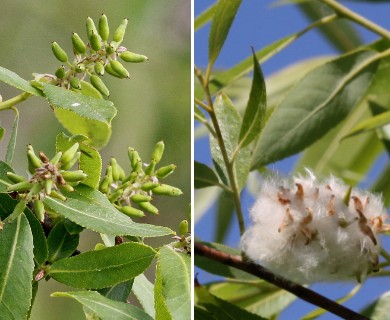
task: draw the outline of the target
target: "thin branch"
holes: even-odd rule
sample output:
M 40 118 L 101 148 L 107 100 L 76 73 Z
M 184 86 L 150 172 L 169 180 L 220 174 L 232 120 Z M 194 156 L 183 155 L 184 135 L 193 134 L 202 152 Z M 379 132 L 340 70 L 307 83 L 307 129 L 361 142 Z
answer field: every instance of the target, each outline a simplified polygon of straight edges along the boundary
M 333 9 L 340 17 L 344 17 L 356 23 L 377 34 L 386 39 L 390 39 L 390 32 L 386 29 L 382 27 L 360 15 L 334 0 L 320 0 L 320 1 Z
M 0 103 L 0 111 L 11 109 L 16 105 L 27 99 L 32 96 L 32 94 L 27 92 L 24 92 L 10 99 L 4 101 Z
M 198 242 L 194 243 L 195 256 L 196 254 L 221 263 L 241 270 L 267 281 L 281 288 L 314 305 L 322 308 L 344 319 L 357 320 L 369 320 L 368 318 L 353 311 L 307 288 L 293 282 L 280 276 L 276 275 L 269 270 L 259 265 L 249 262 L 243 262 L 240 256 L 233 256 L 209 247 Z

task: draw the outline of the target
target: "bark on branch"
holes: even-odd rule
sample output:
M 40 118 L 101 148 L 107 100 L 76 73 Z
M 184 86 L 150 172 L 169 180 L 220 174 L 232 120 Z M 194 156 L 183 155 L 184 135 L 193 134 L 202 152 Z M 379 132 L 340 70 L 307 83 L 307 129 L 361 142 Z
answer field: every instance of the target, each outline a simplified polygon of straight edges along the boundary
M 301 299 L 314 305 L 322 308 L 344 319 L 355 320 L 369 320 L 368 318 L 353 311 L 309 289 L 273 273 L 260 265 L 255 264 L 251 262 L 242 261 L 241 256 L 233 256 L 207 246 L 196 241 L 194 244 L 195 255 L 199 255 L 221 263 L 241 270 L 251 274 L 269 282 L 295 295 Z

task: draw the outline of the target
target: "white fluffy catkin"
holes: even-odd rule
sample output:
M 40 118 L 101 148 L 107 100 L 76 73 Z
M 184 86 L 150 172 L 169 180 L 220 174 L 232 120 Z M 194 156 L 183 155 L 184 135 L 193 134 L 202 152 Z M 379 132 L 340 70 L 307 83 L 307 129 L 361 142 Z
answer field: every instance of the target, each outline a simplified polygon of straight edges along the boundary
M 241 248 L 250 259 L 289 279 L 301 283 L 308 283 L 320 281 L 329 281 L 346 280 L 354 278 L 359 281 L 371 272 L 378 269 L 379 241 L 377 233 L 390 230 L 390 226 L 385 224 L 386 212 L 380 197 L 369 192 L 350 188 L 338 179 L 331 177 L 325 181 L 319 182 L 310 171 L 306 177 L 296 177 L 291 180 L 266 180 L 251 212 L 251 216 L 253 223 L 243 236 L 241 240 Z

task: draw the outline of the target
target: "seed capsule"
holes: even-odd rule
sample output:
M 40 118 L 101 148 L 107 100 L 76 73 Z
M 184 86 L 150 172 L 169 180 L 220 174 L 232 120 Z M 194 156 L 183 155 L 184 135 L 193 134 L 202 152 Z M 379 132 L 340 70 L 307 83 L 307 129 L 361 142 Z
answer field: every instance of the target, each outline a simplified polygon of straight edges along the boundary
M 106 247 L 103 243 L 97 243 L 95 246 L 94 251 L 99 251 L 107 248 Z
M 71 39 L 72 41 L 73 47 L 75 52 L 79 54 L 84 54 L 86 51 L 86 46 L 82 39 L 81 39 L 77 33 L 72 33 Z
M 64 63 L 68 61 L 68 57 L 65 51 L 61 48 L 57 42 L 53 41 L 51 45 L 52 50 L 55 56 L 60 62 L 64 62 Z
M 102 48 L 101 39 L 99 35 L 93 32 L 92 33 L 90 37 L 90 43 L 93 50 L 98 51 Z
M 95 25 L 92 19 L 93 18 L 88 17 L 86 22 L 86 26 L 87 36 L 90 41 L 90 38 L 92 34 L 93 33 L 97 34 L 98 33 Z
M 99 20 L 99 34 L 104 41 L 108 39 L 109 35 L 109 28 L 107 16 L 104 14 L 102 14 Z
M 100 184 L 99 189 L 102 193 L 106 193 L 107 194 L 109 190 L 110 185 L 111 183 L 109 177 L 105 176 L 102 180 Z
M 110 44 L 106 46 L 106 53 L 109 55 L 113 54 L 114 52 L 115 54 L 116 48 L 113 44 L 110 43 Z
M 54 165 L 57 165 L 62 155 L 62 152 L 61 151 L 57 153 L 56 154 L 49 162 Z
M 146 167 L 144 171 L 146 175 L 152 175 L 154 171 L 156 163 L 155 159 L 154 161 L 153 159 L 150 164 Z
M 37 218 L 42 222 L 44 221 L 44 213 L 45 215 L 44 205 L 42 201 L 37 199 L 38 200 L 35 200 L 33 204 L 34 212 Z
M 159 214 L 159 212 L 157 208 L 149 202 L 141 202 L 137 204 L 140 208 L 152 214 L 157 215 Z
M 148 182 L 144 183 L 141 187 L 141 189 L 144 191 L 149 191 L 159 186 L 161 184 L 157 183 L 151 182 Z
M 76 77 L 74 77 L 70 79 L 70 83 L 71 87 L 78 90 L 81 89 L 80 79 Z
M 176 196 L 180 196 L 182 193 L 183 192 L 179 189 L 169 185 L 166 184 L 162 184 L 152 189 L 153 194 L 159 195 Z
M 44 183 L 45 194 L 48 195 L 50 195 L 52 191 L 53 181 L 54 180 L 49 179 L 47 180 L 45 180 Z
M 42 189 L 43 186 L 42 185 L 40 182 L 36 182 L 34 183 L 33 183 L 26 198 L 27 201 L 31 201 Z
M 122 42 L 125 34 L 126 28 L 128 23 L 128 19 L 126 18 L 124 18 L 121 23 L 115 31 L 113 36 L 113 40 L 119 43 Z
M 62 162 L 61 169 L 66 170 L 67 170 L 73 167 L 74 164 L 80 159 L 81 153 L 82 152 L 78 151 L 70 162 L 65 164 L 63 163 Z
M 134 208 L 130 206 L 123 206 L 125 207 L 121 207 L 119 210 L 125 214 L 131 217 L 140 218 L 144 217 L 146 215 L 141 210 Z
M 112 167 L 112 172 L 113 180 L 116 181 L 123 180 L 125 177 L 125 173 L 123 169 L 118 163 L 116 159 L 112 157 L 110 160 L 110 164 Z
M 93 86 L 103 95 L 108 97 L 109 95 L 109 91 L 107 87 L 105 85 L 103 81 L 99 77 L 95 75 L 91 75 L 90 77 L 90 81 Z
M 149 59 L 144 55 L 134 53 L 129 51 L 126 51 L 122 53 L 119 56 L 122 60 L 126 62 L 137 63 L 143 62 Z
M 176 165 L 172 164 L 171 165 L 165 166 L 158 169 L 155 174 L 156 174 L 157 178 L 161 179 L 165 178 L 169 175 L 176 169 Z
M 58 199 L 64 201 L 66 201 L 67 198 L 65 196 L 58 192 L 54 190 L 52 190 L 50 196 L 50 197 Z
M 85 71 L 85 65 L 82 63 L 78 63 L 75 67 L 75 69 L 73 69 L 77 72 L 75 73 L 84 73 Z
M 35 169 L 39 168 L 42 166 L 42 162 L 41 161 L 36 155 L 31 145 L 29 145 L 28 148 L 27 154 L 29 166 L 29 170 L 31 174 L 35 173 Z
M 18 175 L 12 172 L 7 172 L 6 174 L 9 179 L 10 180 L 14 183 L 17 183 L 24 182 L 27 180 L 22 176 Z
M 106 70 L 104 71 L 111 75 L 118 78 L 122 79 L 125 78 L 114 71 L 109 63 L 107 64 L 106 64 L 104 68 Z
M 74 188 L 68 184 L 64 184 L 66 185 L 61 185 L 60 188 L 65 191 L 69 192 L 73 192 L 74 190 Z
M 60 159 L 60 160 L 62 163 L 63 164 L 62 169 L 64 169 L 63 166 L 70 162 L 75 156 L 77 151 L 78 151 L 79 147 L 79 143 L 76 143 L 73 145 L 68 149 L 64 152 L 63 153 Z
M 16 205 L 12 213 L 12 214 L 7 217 L 6 221 L 10 223 L 14 221 L 24 210 L 26 208 L 27 202 L 24 200 L 20 200 Z
M 150 202 L 152 199 L 152 197 L 148 195 L 144 194 L 135 194 L 131 196 L 130 195 L 130 200 L 131 200 L 135 203 L 146 202 Z
M 111 68 L 112 66 L 113 71 L 120 75 L 121 77 L 125 78 L 129 78 L 129 73 L 126 69 L 119 61 L 115 60 L 111 60 L 110 63 Z
M 123 193 L 124 192 L 123 189 L 118 189 L 118 190 L 114 192 L 114 193 L 109 196 L 109 198 L 108 198 L 111 203 L 113 203 L 118 200 L 118 199 Z
M 33 184 L 27 181 L 23 181 L 9 186 L 7 188 L 8 193 L 9 192 L 24 192 L 28 191 L 32 188 Z
M 156 164 L 159 163 L 162 157 L 164 150 L 164 146 L 165 148 L 163 141 L 159 141 L 155 146 L 152 155 L 152 160 L 155 160 Z
M 65 67 L 62 65 L 60 68 L 59 67 L 55 73 L 55 76 L 59 79 L 63 79 L 65 75 Z
M 182 220 L 179 226 L 179 231 L 181 235 L 186 235 L 189 231 L 188 221 L 187 220 L 183 220 L 183 222 Z
M 104 65 L 102 61 L 96 61 L 94 65 L 94 70 L 97 75 L 103 76 L 104 74 Z
M 65 171 L 61 172 L 62 177 L 68 182 L 78 182 L 83 180 L 87 178 L 87 174 L 86 174 L 81 170 L 76 170 L 74 171 Z

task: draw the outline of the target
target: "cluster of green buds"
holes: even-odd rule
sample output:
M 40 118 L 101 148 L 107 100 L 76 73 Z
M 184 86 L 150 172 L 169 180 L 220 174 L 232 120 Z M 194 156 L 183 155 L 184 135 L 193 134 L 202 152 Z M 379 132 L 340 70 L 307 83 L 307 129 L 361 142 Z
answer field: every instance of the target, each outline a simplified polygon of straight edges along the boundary
M 19 201 L 14 210 L 7 220 L 10 222 L 23 212 L 26 207 L 27 203 L 32 202 L 34 212 L 39 220 L 43 222 L 45 212 L 43 199 L 48 196 L 65 201 L 66 198 L 61 191 L 73 191 L 75 187 L 88 176 L 81 170 L 70 170 L 80 158 L 79 144 L 77 142 L 64 152 L 59 152 L 50 160 L 42 151 L 36 154 L 32 146 L 28 145 L 27 149 L 28 169 L 31 175 L 28 180 L 23 177 L 12 172 L 6 173 L 9 180 L 14 182 L 7 187 L 7 192 L 17 192 Z
M 177 251 L 182 252 L 189 254 L 191 254 L 191 237 L 188 220 L 182 220 L 179 225 L 179 235 L 176 235 L 172 237 L 172 238 L 176 241 L 170 245 Z
M 151 160 L 149 164 L 144 165 L 138 153 L 134 148 L 128 147 L 128 154 L 131 166 L 131 171 L 127 176 L 124 170 L 118 163 L 115 158 L 111 158 L 110 162 L 106 169 L 105 175 L 102 180 L 99 188 L 101 192 L 106 194 L 108 199 L 118 210 L 131 217 L 140 218 L 145 216 L 145 212 L 157 215 L 160 211 L 151 203 L 153 195 L 178 196 L 182 194 L 182 190 L 166 184 L 162 184 L 158 181 L 165 178 L 175 170 L 176 166 L 173 164 L 161 167 L 157 169 L 156 166 L 160 161 L 162 157 L 164 149 L 164 143 L 161 141 L 155 145 L 152 155 Z
M 110 33 L 107 16 L 103 13 L 99 20 L 98 29 L 90 17 L 87 18 L 86 27 L 88 41 L 87 45 L 77 33 L 73 33 L 71 37 L 75 59 L 70 61 L 68 55 L 60 46 L 57 42 L 52 42 L 51 47 L 54 54 L 57 59 L 64 64 L 58 68 L 54 75 L 42 74 L 36 75 L 35 80 L 48 82 L 70 89 L 78 90 L 84 85 L 89 85 L 85 80 L 88 75 L 90 84 L 100 92 L 104 96 L 109 96 L 109 91 L 101 78 L 106 72 L 111 75 L 118 78 L 129 78 L 129 72 L 123 65 L 118 58 L 124 62 L 135 63 L 143 62 L 149 59 L 146 56 L 128 51 L 125 47 L 120 45 L 124 38 L 126 28 L 129 20 L 125 17 L 114 33 L 112 41 L 108 40 Z

